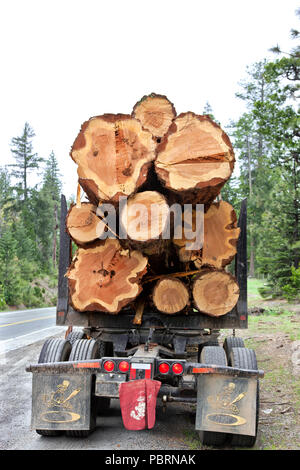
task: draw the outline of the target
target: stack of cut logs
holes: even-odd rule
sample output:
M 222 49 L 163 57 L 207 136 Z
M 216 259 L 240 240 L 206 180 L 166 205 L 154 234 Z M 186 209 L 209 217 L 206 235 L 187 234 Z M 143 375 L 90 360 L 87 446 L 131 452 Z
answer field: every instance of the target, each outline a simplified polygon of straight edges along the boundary
M 231 205 L 220 199 L 220 191 L 232 174 L 235 158 L 229 138 L 209 116 L 186 112 L 177 116 L 174 106 L 165 96 L 153 94 L 142 98 L 134 107 L 131 115 L 119 114 L 106 114 L 91 118 L 83 124 L 70 152 L 72 158 L 78 167 L 78 201 L 70 206 L 66 221 L 67 231 L 78 248 L 67 273 L 71 304 L 78 312 L 95 311 L 117 314 L 126 306 L 132 309 L 135 324 L 140 324 L 145 306 L 166 314 L 197 312 L 216 317 L 226 314 L 236 305 L 239 295 L 239 287 L 236 280 L 225 268 L 234 259 L 239 233 L 236 215 Z M 185 207 L 190 209 L 190 232 L 194 233 L 199 204 L 203 204 L 204 211 L 203 246 L 196 249 L 187 249 L 193 241 L 188 232 L 188 223 L 171 217 L 170 208 L 174 204 L 182 209 L 183 216 Z M 108 216 L 109 206 L 113 208 L 117 216 L 113 224 Z M 80 199 L 80 187 L 84 190 L 88 200 L 83 203 Z M 137 213 L 137 206 L 146 210 Z M 168 229 L 170 237 L 164 236 Z

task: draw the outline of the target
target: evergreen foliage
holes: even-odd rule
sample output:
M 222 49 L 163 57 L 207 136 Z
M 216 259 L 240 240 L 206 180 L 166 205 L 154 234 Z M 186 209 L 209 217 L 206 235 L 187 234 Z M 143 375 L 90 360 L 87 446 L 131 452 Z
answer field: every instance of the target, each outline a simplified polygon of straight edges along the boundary
M 46 278 L 50 288 L 56 285 L 57 271 L 57 255 L 59 247 L 58 228 L 61 186 L 58 164 L 53 150 L 47 159 L 41 158 L 33 151 L 33 143 L 34 131 L 27 122 L 25 124 L 22 136 L 12 139 L 12 152 L 16 163 L 0 168 L 0 309 L 5 308 L 10 305 L 23 305 L 27 307 L 35 307 L 49 304 L 49 297 L 54 301 L 55 295 L 51 293 L 45 298 L 45 288 L 40 288 L 38 284 L 40 279 Z M 41 176 L 41 182 L 35 186 L 31 184 L 28 176 L 31 172 L 35 172 Z
M 248 198 L 248 271 L 250 276 L 264 276 L 268 283 L 260 292 L 266 297 L 283 296 L 290 300 L 300 298 L 300 127 L 299 108 L 298 104 L 300 72 L 300 46 L 296 45 L 290 52 L 283 52 L 278 44 L 272 49 L 277 55 L 273 61 L 262 60 L 247 67 L 245 79 L 241 81 L 237 96 L 246 106 L 246 111 L 235 121 L 231 121 L 227 130 L 232 140 L 237 159 L 238 175 L 231 178 L 222 189 L 221 198 L 232 204 L 238 213 L 242 198 Z M 27 121 L 21 135 L 12 139 L 11 146 L 14 163 L 0 168 L 0 310 L 12 305 L 22 305 L 30 307 L 49 305 L 49 299 L 45 300 L 45 286 L 56 286 L 59 236 L 61 177 L 54 152 L 44 159 L 34 152 L 33 141 L 35 133 Z M 207 101 L 203 111 L 216 121 L 212 108 Z M 296 42 L 300 37 L 299 29 L 291 29 L 291 36 Z M 30 177 L 39 174 L 39 184 L 32 185 Z M 53 293 L 51 302 L 56 301 Z M 300 18 L 300 8 L 296 13 Z M 41 283 L 46 278 L 45 285 Z

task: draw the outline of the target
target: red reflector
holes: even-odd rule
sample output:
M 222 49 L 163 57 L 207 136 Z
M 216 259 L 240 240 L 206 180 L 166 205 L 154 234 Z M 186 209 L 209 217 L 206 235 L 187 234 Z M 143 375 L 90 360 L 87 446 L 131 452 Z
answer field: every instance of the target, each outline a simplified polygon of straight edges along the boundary
M 129 363 L 125 361 L 121 361 L 119 364 L 119 370 L 122 372 L 127 372 L 129 369 Z
M 169 372 L 169 364 L 165 363 L 161 363 L 159 366 L 159 372 L 163 374 L 165 374 Z
M 183 371 L 183 366 L 179 363 L 175 363 L 174 365 L 173 363 L 172 369 L 173 373 L 179 375 L 177 374 L 181 374 Z
M 215 369 L 211 368 L 193 368 L 192 372 L 195 373 L 211 373 L 215 372 Z
M 84 362 L 86 363 L 81 363 L 73 364 L 73 367 L 76 368 L 100 368 L 100 363 L 98 362 Z
M 115 366 L 115 365 L 113 361 L 109 361 L 109 360 L 105 362 L 103 366 L 106 371 L 109 372 L 113 371 Z

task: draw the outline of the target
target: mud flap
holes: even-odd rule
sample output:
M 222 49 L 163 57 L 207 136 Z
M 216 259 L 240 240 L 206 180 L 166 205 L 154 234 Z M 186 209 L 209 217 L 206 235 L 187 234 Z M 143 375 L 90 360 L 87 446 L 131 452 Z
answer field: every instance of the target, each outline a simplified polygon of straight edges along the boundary
M 31 425 L 32 429 L 53 430 L 86 430 L 90 429 L 91 423 L 91 382 L 92 378 L 90 374 L 63 374 L 59 375 L 38 373 L 33 373 L 32 402 L 32 416 Z
M 135 380 L 120 384 L 119 393 L 120 405 L 124 427 L 129 430 L 141 430 L 146 428 L 150 429 L 154 427 L 156 415 L 156 402 L 157 396 L 162 382 L 150 379 L 142 379 L 140 380 Z
M 257 378 L 229 377 L 225 375 L 199 375 L 197 379 L 197 395 L 196 430 L 217 432 L 255 436 L 256 430 L 256 402 L 257 382 Z

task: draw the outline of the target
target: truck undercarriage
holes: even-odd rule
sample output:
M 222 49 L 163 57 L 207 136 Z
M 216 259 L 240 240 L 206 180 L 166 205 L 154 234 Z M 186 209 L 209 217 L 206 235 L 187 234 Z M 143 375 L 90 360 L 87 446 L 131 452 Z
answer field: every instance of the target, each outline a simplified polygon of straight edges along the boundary
M 50 339 L 45 342 L 37 364 L 29 365 L 26 370 L 33 374 L 32 413 L 32 426 L 39 434 L 50 436 L 65 432 L 69 435 L 82 437 L 87 435 L 95 429 L 97 415 L 101 410 L 109 408 L 110 400 L 119 399 L 124 426 L 130 430 L 152 428 L 155 424 L 155 410 L 157 399 L 165 405 L 170 401 L 196 403 L 195 427 L 203 444 L 210 445 L 221 445 L 227 442 L 237 446 L 254 446 L 257 433 L 259 402 L 259 378 L 265 374 L 258 370 L 254 351 L 245 347 L 241 338 L 235 336 L 236 329 L 247 328 L 247 267 L 246 244 L 246 201 L 242 202 L 239 221 L 241 231 L 235 262 L 235 273 L 241 291 L 236 307 L 229 313 L 219 318 L 204 315 L 192 308 L 184 315 L 165 315 L 152 311 L 144 311 L 141 326 L 133 325 L 134 313 L 128 308 L 119 313 L 117 318 L 100 312 L 77 312 L 69 305 L 68 284 L 64 275 L 70 263 L 70 239 L 64 229 L 64 222 L 67 211 L 66 201 L 62 195 L 61 214 L 60 254 L 57 318 L 56 324 L 68 326 L 68 333 L 65 339 Z M 220 329 L 233 329 L 233 335 L 226 338 L 222 345 L 218 340 Z

